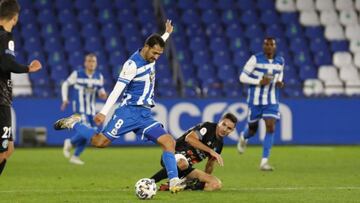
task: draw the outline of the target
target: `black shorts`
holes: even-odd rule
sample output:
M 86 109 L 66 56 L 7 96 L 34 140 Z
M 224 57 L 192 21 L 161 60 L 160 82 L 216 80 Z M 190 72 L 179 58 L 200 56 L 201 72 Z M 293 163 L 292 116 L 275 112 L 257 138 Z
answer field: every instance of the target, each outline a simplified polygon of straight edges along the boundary
M 8 147 L 9 141 L 12 141 L 12 137 L 11 120 L 11 107 L 7 106 L 1 106 L 0 104 L 0 153 L 3 152 L 7 151 Z
M 193 166 L 189 164 L 188 168 L 184 170 L 180 170 L 180 169 L 181 168 L 177 167 L 178 172 L 178 176 L 179 178 L 183 178 L 185 177 L 192 172 L 195 168 L 191 167 Z M 164 164 L 161 158 L 160 162 L 162 167 L 165 168 Z

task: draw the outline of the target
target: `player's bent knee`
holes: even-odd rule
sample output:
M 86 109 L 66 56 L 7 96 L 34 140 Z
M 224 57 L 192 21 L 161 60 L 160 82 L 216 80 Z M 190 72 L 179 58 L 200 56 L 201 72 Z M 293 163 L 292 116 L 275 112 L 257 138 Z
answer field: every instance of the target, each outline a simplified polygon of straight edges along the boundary
M 269 133 L 274 133 L 275 129 L 275 126 L 271 125 L 266 125 L 266 131 Z
M 96 134 L 91 140 L 91 144 L 96 147 L 98 148 L 102 148 L 107 147 L 110 143 L 111 141 L 103 135 L 101 134 Z
M 161 136 L 157 139 L 157 142 L 162 146 L 163 150 L 168 151 L 174 151 L 175 149 L 175 145 L 176 143 L 172 136 L 168 134 L 166 134 Z

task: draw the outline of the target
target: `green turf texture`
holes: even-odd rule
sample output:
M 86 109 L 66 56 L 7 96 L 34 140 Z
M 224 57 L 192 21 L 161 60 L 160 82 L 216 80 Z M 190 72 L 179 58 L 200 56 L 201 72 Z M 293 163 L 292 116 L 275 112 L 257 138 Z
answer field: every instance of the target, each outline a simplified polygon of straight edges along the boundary
M 360 202 L 360 146 L 289 146 L 285 147 L 275 146 L 272 152 L 271 162 L 276 170 L 272 172 L 262 172 L 258 170 L 261 153 L 261 147 L 250 146 L 243 155 L 239 155 L 234 147 L 225 147 L 223 151 L 224 167 L 215 166 L 214 174 L 223 181 L 223 190 L 214 192 L 192 191 L 186 191 L 176 194 L 171 194 L 167 192 L 160 192 L 149 202 L 214 202 L 219 203 L 230 202 L 234 203 L 241 202 L 325 202 Z M 0 202 L 32 202 L 36 203 L 49 202 L 140 202 L 145 200 L 138 200 L 134 194 L 134 184 L 138 179 L 150 176 L 160 168 L 159 163 L 161 152 L 160 148 L 154 147 L 112 147 L 114 148 L 100 149 L 88 148 L 81 158 L 87 163 L 83 166 L 72 165 L 63 157 L 61 148 L 17 149 L 9 161 L 3 174 L 0 178 Z M 196 167 L 203 170 L 204 162 Z

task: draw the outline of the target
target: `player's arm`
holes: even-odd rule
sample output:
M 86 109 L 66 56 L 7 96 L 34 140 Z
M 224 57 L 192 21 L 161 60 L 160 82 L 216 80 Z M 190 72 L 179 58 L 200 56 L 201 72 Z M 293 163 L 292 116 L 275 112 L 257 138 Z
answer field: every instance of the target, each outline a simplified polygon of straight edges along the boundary
M 35 72 L 41 69 L 41 63 L 37 60 L 33 60 L 28 66 L 26 65 L 20 64 L 15 61 L 14 46 L 14 41 L 10 39 L 10 40 L 3 36 L 0 40 L 2 44 L 1 46 L 0 55 L 0 66 L 2 70 L 2 71 L 6 72 L 21 73 Z
M 284 66 L 286 64 L 283 63 L 281 72 L 276 83 L 276 87 L 281 88 L 285 87 L 284 86 L 283 78 L 283 74 Z
M 63 112 L 69 103 L 68 96 L 68 92 L 69 86 L 71 86 L 75 84 L 77 79 L 77 71 L 73 71 L 69 77 L 62 83 L 61 90 L 62 102 L 61 109 Z
M 205 172 L 209 174 L 213 174 L 212 173 L 214 169 L 214 166 L 216 161 L 213 157 L 209 157 L 205 167 Z
M 168 19 L 165 24 L 165 33 L 161 36 L 164 41 L 166 41 L 170 35 L 173 31 L 173 27 L 171 23 L 172 23 L 171 20 Z
M 257 61 L 256 62 L 256 58 L 254 55 L 250 57 L 250 58 L 245 65 L 243 70 L 241 74 L 240 75 L 239 79 L 241 83 L 255 85 L 266 85 L 270 83 L 271 81 L 271 79 L 267 77 L 263 77 L 262 79 L 256 78 L 254 78 L 250 76 L 253 71 L 255 68 Z
M 222 167 L 223 165 L 223 160 L 221 156 L 216 152 L 207 146 L 202 143 L 199 139 L 198 133 L 199 134 L 201 133 L 193 130 L 186 136 L 185 141 L 195 148 L 196 148 L 202 151 L 206 152 L 211 155 L 210 156 L 215 158 Z
M 103 75 L 100 75 L 100 79 L 101 87 L 98 91 L 98 95 L 100 99 L 106 100 L 107 98 L 107 94 L 104 87 L 104 80 Z
M 118 80 L 115 86 L 107 99 L 105 104 L 100 112 L 95 116 L 94 120 L 97 125 L 98 125 L 102 124 L 105 120 L 106 115 L 107 115 L 111 108 L 116 102 L 118 98 L 124 90 L 126 87 L 136 75 L 137 68 L 135 62 L 131 60 L 127 60 L 129 61 L 126 61 L 119 76 Z

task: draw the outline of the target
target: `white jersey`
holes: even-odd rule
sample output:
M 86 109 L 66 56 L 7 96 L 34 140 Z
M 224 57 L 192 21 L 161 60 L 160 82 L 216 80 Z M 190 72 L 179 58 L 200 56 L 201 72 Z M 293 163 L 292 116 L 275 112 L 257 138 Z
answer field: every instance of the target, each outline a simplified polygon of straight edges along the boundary
M 277 87 L 276 89 L 276 82 L 283 80 L 284 58 L 279 56 L 275 56 L 274 59 L 267 59 L 264 53 L 259 53 L 252 56 L 251 57 L 246 64 L 240 76 L 240 80 L 244 83 L 249 84 L 247 101 L 249 105 L 277 105 L 279 98 L 279 92 Z M 264 75 L 266 75 L 273 78 L 270 84 L 266 85 L 260 85 L 259 83 Z M 241 78 L 246 78 L 242 80 Z

